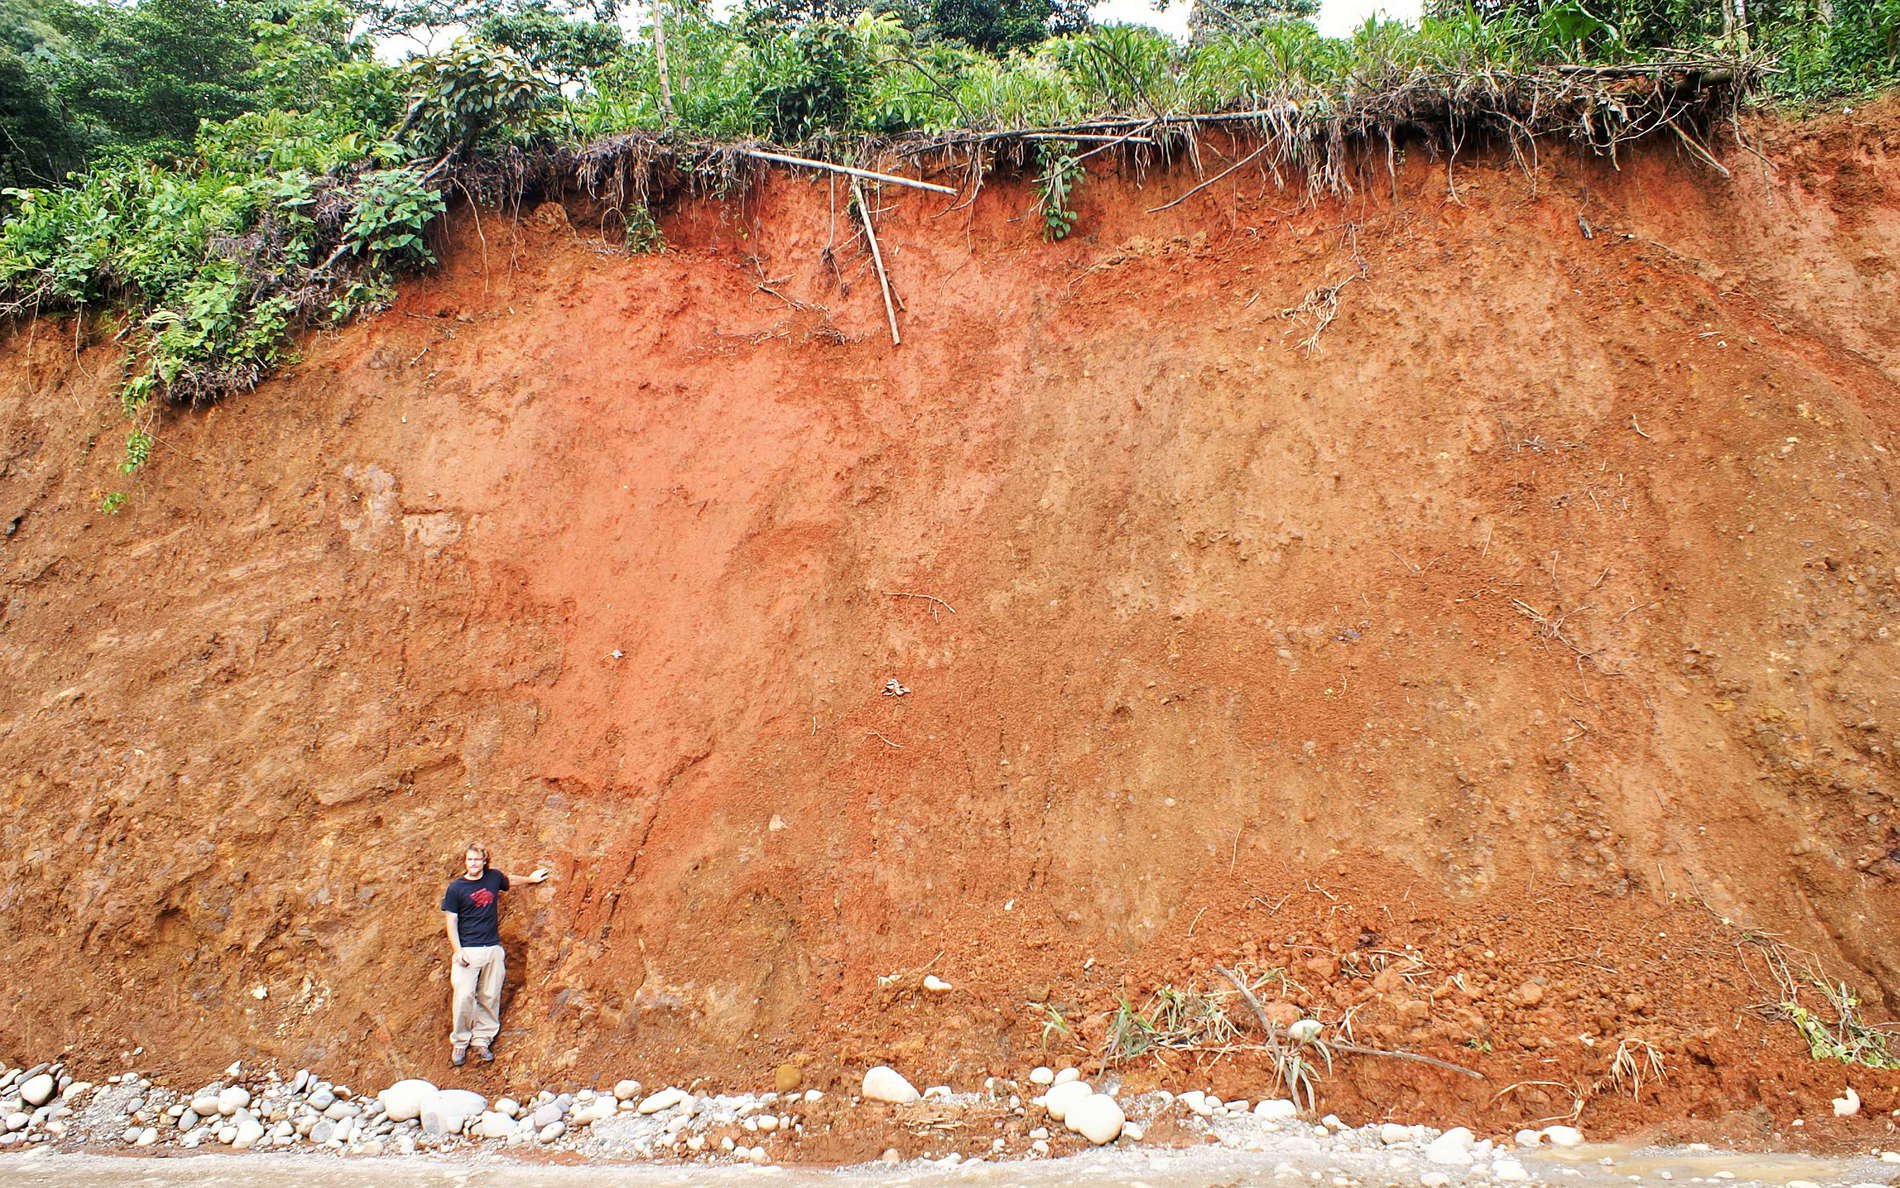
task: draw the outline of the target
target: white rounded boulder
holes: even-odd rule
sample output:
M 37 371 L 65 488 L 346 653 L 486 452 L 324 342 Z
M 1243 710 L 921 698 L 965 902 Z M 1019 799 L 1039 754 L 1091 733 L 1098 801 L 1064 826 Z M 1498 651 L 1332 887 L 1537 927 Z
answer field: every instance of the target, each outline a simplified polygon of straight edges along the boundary
M 396 1123 L 418 1119 L 433 1102 L 439 1092 L 438 1087 L 425 1079 L 403 1079 L 379 1092 L 377 1098 L 388 1118 Z
M 868 1100 L 886 1101 L 896 1104 L 910 1104 L 920 1099 L 921 1094 L 906 1078 L 887 1066 L 879 1065 L 871 1068 L 865 1073 L 861 1088 L 861 1095 Z
M 1474 1137 L 1471 1131 L 1464 1127 L 1455 1127 L 1443 1133 L 1424 1148 L 1424 1157 L 1427 1162 L 1441 1166 L 1469 1166 L 1474 1160 L 1473 1152 Z
M 57 1083 L 51 1074 L 41 1073 L 25 1080 L 20 1086 L 19 1093 L 24 1102 L 35 1107 L 43 1106 L 52 1098 Z
M 1064 1121 L 1067 1127 L 1098 1146 L 1112 1142 L 1122 1134 L 1126 1120 L 1125 1112 L 1115 1099 L 1105 1094 L 1091 1093 L 1068 1107 Z
M 480 1094 L 467 1090 L 450 1089 L 439 1091 L 422 1112 L 425 1130 L 433 1128 L 442 1133 L 457 1133 L 469 1119 L 478 1116 L 487 1111 L 487 1099 Z
M 1060 1083 L 1052 1087 L 1044 1096 L 1044 1107 L 1054 1120 L 1066 1122 L 1068 1113 L 1072 1107 L 1093 1094 L 1093 1088 L 1085 1082 L 1077 1080 Z
M 641 1100 L 637 1108 L 640 1114 L 649 1115 L 684 1104 L 691 1099 L 691 1095 L 677 1087 L 667 1087 L 653 1093 Z

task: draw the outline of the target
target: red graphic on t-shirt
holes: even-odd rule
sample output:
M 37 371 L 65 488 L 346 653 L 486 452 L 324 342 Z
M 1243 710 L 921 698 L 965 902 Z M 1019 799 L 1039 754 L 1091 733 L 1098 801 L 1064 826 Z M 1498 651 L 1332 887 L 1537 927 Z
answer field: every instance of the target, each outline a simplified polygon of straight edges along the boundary
M 486 908 L 494 902 L 494 893 L 484 887 L 475 891 L 470 896 L 471 901 L 477 908 Z

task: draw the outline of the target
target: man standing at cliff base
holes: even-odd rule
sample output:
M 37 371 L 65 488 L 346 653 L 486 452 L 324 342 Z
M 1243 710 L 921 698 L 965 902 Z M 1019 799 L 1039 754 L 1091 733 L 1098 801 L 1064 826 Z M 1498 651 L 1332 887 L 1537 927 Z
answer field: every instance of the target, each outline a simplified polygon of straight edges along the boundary
M 440 905 L 453 952 L 450 974 L 452 997 L 451 1063 L 458 1067 L 464 1065 L 471 1047 L 481 1061 L 493 1061 L 492 1044 L 500 1028 L 501 993 L 505 976 L 505 960 L 498 926 L 499 898 L 512 884 L 507 874 L 490 868 L 487 846 L 472 842 L 464 852 L 464 876 L 451 881 Z M 540 867 L 524 880 L 532 885 L 547 880 L 550 872 Z

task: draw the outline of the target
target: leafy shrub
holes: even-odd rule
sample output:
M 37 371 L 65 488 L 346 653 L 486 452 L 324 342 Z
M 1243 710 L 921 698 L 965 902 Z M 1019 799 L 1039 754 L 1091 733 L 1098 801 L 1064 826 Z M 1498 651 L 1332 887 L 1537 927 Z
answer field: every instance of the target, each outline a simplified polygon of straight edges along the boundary
M 423 237 L 428 224 L 446 208 L 441 193 L 428 187 L 414 169 L 388 169 L 366 173 L 357 180 L 356 204 L 343 230 L 344 239 L 368 260 L 372 268 L 387 270 L 434 261 Z
M 1055 149 L 1043 152 L 1044 168 L 1035 180 L 1045 237 L 1050 240 L 1062 240 L 1072 231 L 1078 216 L 1074 210 L 1068 209 L 1073 190 L 1086 175 L 1081 163 L 1067 151 Z
M 415 59 L 407 70 L 412 106 L 399 133 L 427 155 L 440 155 L 474 148 L 487 137 L 492 142 L 506 142 L 531 130 L 537 118 L 552 111 L 560 94 L 554 84 L 536 71 L 524 56 L 512 50 L 466 38 L 443 53 Z

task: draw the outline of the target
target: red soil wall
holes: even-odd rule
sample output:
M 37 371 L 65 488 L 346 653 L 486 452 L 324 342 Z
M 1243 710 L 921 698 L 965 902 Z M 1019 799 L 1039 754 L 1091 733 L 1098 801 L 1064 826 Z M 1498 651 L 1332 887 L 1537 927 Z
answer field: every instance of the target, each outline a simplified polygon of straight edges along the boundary
M 1060 1056 L 1045 1003 L 1095 1049 L 1117 996 L 1207 979 L 1215 962 L 1288 968 L 1287 1001 L 1332 1020 L 1351 1005 L 1360 1042 L 1409 1046 L 1486 1070 L 1485 1084 L 1379 1059 L 1351 1059 L 1321 1089 L 1349 1120 L 1413 1116 L 1501 1125 L 1568 1111 L 1568 1091 L 1513 1081 L 1592 1085 L 1625 1035 L 1655 1043 L 1671 1073 L 1662 1093 L 1591 1095 L 1585 1126 L 1697 1125 L 1747 1139 L 1824 1105 L 1845 1074 L 1741 1007 L 1775 995 L 1757 951 L 1717 917 L 1778 932 L 1887 1011 L 1900 1007 L 1896 428 L 1900 423 L 1900 162 L 1893 109 L 1757 130 L 1727 181 L 1660 146 L 1612 166 L 1549 150 L 1538 174 L 1413 158 L 1346 199 L 1311 204 L 1257 176 L 1145 214 L 1195 182 L 1185 170 L 1089 180 L 1073 238 L 1044 244 L 1025 188 L 992 182 L 969 207 L 888 190 L 880 232 L 903 308 L 904 346 L 889 344 L 875 278 L 829 185 L 777 174 L 746 201 L 674 210 L 665 255 L 626 258 L 575 216 L 457 218 L 440 272 L 405 287 L 394 310 L 306 344 L 303 363 L 220 409 L 170 417 L 121 514 L 96 510 L 118 477 L 117 355 L 51 323 L 17 328 L 0 348 L 0 664 L 0 1054 L 37 1059 L 72 1041 L 92 1060 L 207 1075 L 239 1055 L 370 1081 L 439 1069 L 447 1021 L 438 899 L 465 839 L 487 837 L 509 871 L 549 861 L 556 880 L 508 899 L 512 999 L 495 1080 L 516 1086 L 620 1074 L 758 1086 L 786 1059 L 823 1084 L 878 1060 L 958 1085 Z M 1127 1075 L 1265 1093 L 1263 1070 L 1241 1058 L 1191 1075 L 1137 1063 Z M 1314 348 L 1308 293 L 1350 279 Z M 1872 1114 L 1900 1106 L 1893 1081 L 1854 1071 Z M 941 999 L 914 990 L 925 965 L 957 987 Z

